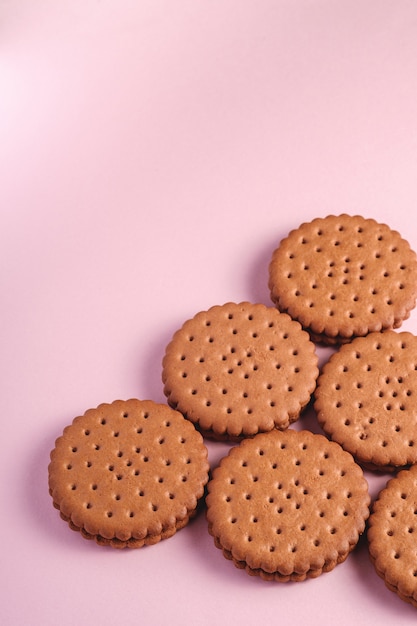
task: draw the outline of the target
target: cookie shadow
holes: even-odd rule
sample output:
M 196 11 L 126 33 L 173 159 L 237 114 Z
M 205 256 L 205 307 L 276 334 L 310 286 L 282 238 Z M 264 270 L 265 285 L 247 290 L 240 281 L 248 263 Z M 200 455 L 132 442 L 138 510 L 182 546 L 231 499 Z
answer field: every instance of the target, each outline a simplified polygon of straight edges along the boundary
M 221 550 L 215 546 L 213 537 L 209 534 L 206 516 L 206 510 L 201 510 L 197 518 L 192 521 L 187 534 L 187 539 L 190 549 L 197 555 L 200 562 L 205 569 L 207 576 L 212 577 L 216 584 L 230 593 L 232 589 L 237 589 L 239 593 L 247 588 L 249 592 L 257 588 L 264 590 L 268 588 L 274 589 L 276 593 L 278 583 L 265 581 L 258 576 L 249 576 L 246 571 L 236 567 L 233 562 L 225 558 Z
M 363 587 L 371 597 L 375 598 L 379 608 L 387 615 L 392 615 L 393 623 L 400 624 L 414 624 L 416 617 L 416 609 L 411 605 L 402 600 L 393 592 L 386 587 L 384 581 L 377 573 L 371 561 L 369 554 L 366 532 L 361 537 L 355 549 L 349 557 L 351 566 L 355 569 L 355 575 Z
M 319 423 L 317 417 L 316 413 L 314 409 L 314 399 L 311 399 L 308 405 L 304 408 L 299 417 L 294 423 L 292 427 L 296 430 L 307 430 L 314 433 L 326 436 Z
M 254 258 L 248 273 L 248 286 L 249 300 L 255 303 L 260 303 L 269 306 L 274 306 L 271 299 L 270 292 L 268 284 L 269 280 L 269 265 L 274 251 L 278 246 L 280 241 L 284 235 L 277 232 L 258 252 Z
M 139 387 L 142 399 L 147 399 L 166 404 L 166 397 L 164 393 L 164 387 L 162 379 L 163 361 L 166 348 L 176 330 L 181 327 L 183 320 L 176 325 L 172 323 L 169 328 L 163 327 L 155 333 L 155 337 L 148 345 L 146 349 L 139 349 L 140 361 L 137 369 L 138 373 Z

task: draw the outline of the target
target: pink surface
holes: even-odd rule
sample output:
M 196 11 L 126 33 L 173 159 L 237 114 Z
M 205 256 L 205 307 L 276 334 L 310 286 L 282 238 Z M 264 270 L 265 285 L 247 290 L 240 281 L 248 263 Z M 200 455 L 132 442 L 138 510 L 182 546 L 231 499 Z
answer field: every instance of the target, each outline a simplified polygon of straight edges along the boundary
M 346 211 L 372 217 L 400 231 L 417 250 L 417 3 L 411 0 L 189 1 L 12 0 L 0 3 L 0 166 L 1 386 L 2 390 L 1 451 L 2 537 L 0 622 L 8 626 L 94 624 L 105 625 L 314 624 L 399 625 L 416 624 L 417 611 L 388 591 L 373 570 L 363 542 L 344 564 L 314 580 L 286 585 L 267 583 L 236 569 L 215 549 L 203 514 L 172 538 L 142 550 L 120 552 L 99 547 L 70 531 L 52 507 L 46 483 L 49 452 L 64 427 L 86 409 L 119 398 L 139 397 L 164 402 L 160 373 L 164 347 L 179 325 L 198 311 L 228 301 L 252 300 L 270 304 L 266 270 L 272 250 L 290 229 L 316 216 Z M 214 466 L 229 446 L 209 443 L 210 460 Z M 367 474 L 373 497 L 388 477 Z M 308 414 L 296 425 L 319 431 L 313 414 Z M 417 334 L 417 312 L 402 327 Z M 320 349 L 321 363 L 329 355 Z

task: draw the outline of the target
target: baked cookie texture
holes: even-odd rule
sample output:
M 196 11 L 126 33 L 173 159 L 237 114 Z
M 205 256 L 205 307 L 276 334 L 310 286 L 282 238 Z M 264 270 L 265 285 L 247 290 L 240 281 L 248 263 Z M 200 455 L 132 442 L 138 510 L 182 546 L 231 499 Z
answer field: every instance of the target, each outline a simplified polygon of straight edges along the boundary
M 206 498 L 208 527 L 216 546 L 238 567 L 265 580 L 281 582 L 302 581 L 332 570 L 339 563 L 344 561 L 357 544 L 368 517 L 370 500 L 367 483 L 360 467 L 339 445 L 309 431 L 297 431 L 291 429 L 260 434 L 235 446 L 213 471 Z
M 369 521 L 367 534 L 370 557 L 377 573 L 385 582 L 387 588 L 398 595 L 401 599 L 417 608 L 417 568 L 416 547 L 417 519 L 417 466 L 415 465 L 408 469 L 400 471 L 397 476 L 391 479 L 380 493 L 374 503 Z
M 175 334 L 166 349 L 163 361 L 162 377 L 165 394 L 170 405 L 185 415 L 205 436 L 213 439 L 238 441 L 242 438 L 275 429 L 285 429 L 299 417 L 300 413 L 310 400 L 318 376 L 317 357 L 314 345 L 299 323 L 272 307 L 247 302 L 236 303 L 229 302 L 200 312 L 191 319 L 187 320 Z
M 187 525 L 205 499 L 208 530 L 217 548 L 238 568 L 267 581 L 298 582 L 329 572 L 345 560 L 357 544 L 366 526 L 370 558 L 378 574 L 399 598 L 417 607 L 417 562 L 415 540 L 417 529 L 417 337 L 407 332 L 396 332 L 417 302 L 417 257 L 399 233 L 371 219 L 343 214 L 316 219 L 291 231 L 274 252 L 269 267 L 269 286 L 274 307 L 247 302 L 218 304 L 186 321 L 167 345 L 162 365 L 162 380 L 168 405 L 134 399 L 104 403 L 75 418 L 56 441 L 48 468 L 49 493 L 62 519 L 85 538 L 113 548 L 139 548 L 168 538 Z M 319 422 L 326 436 L 289 428 L 312 399 Z M 236 443 L 211 474 L 204 437 Z M 378 494 L 372 506 L 363 469 L 397 473 Z M 338 348 L 319 372 L 315 341 Z
M 132 399 L 127 401 L 118 400 L 110 404 L 104 403 L 76 418 L 56 441 L 48 469 L 49 489 L 54 505 L 71 528 L 80 532 L 85 539 L 94 539 L 98 544 L 121 548 L 137 548 L 155 543 L 171 536 L 186 525 L 196 512 L 198 501 L 203 497 L 209 469 L 207 449 L 201 436 L 183 416 L 169 407 L 152 401 Z
M 352 454 L 361 465 L 370 470 L 393 471 L 417 462 L 417 337 L 410 333 L 390 330 L 380 333 L 371 333 L 342 346 L 323 367 L 316 386 L 314 407 L 320 424 L 327 435 Z
M 269 268 L 269 286 L 272 300 L 279 310 L 287 313 L 309 331 L 314 341 L 330 345 L 336 345 L 347 342 L 356 336 L 363 336 L 371 332 L 398 328 L 415 306 L 417 295 L 417 261 L 415 252 L 401 235 L 386 225 L 364 217 L 344 214 L 337 216 L 331 215 L 301 224 L 284 238 L 273 253 Z

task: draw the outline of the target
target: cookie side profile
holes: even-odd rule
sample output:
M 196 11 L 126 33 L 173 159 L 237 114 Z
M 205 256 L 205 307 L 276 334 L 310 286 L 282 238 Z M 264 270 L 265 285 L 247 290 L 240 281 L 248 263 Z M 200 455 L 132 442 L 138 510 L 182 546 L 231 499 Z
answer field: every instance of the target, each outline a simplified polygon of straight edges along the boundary
M 279 310 L 286 312 L 309 330 L 314 341 L 335 345 L 347 342 L 356 336 L 363 336 L 369 333 L 386 329 L 398 328 L 415 306 L 417 295 L 417 258 L 407 241 L 388 226 L 362 217 L 343 214 L 338 216 L 331 215 L 302 224 L 284 239 L 273 253 L 269 268 L 269 286 L 272 300 Z
M 169 407 L 152 401 L 132 399 L 127 401 L 118 400 L 110 404 L 104 403 L 73 420 L 56 441 L 48 469 L 49 490 L 55 507 L 73 530 L 78 530 L 86 539 L 94 539 L 98 544 L 121 548 L 127 547 L 136 548 L 155 543 L 172 535 L 186 524 L 196 512 L 198 500 L 203 496 L 209 469 L 207 450 L 200 435 L 189 421 Z
M 162 378 L 168 403 L 192 421 L 204 436 L 214 439 L 235 440 L 277 428 L 284 429 L 299 417 L 300 412 L 308 403 L 314 390 L 318 374 L 317 359 L 314 345 L 299 323 L 272 307 L 244 302 L 213 306 L 207 311 L 202 311 L 184 323 L 167 346 L 163 360 Z
M 367 535 L 370 557 L 377 573 L 385 582 L 387 588 L 398 595 L 401 599 L 417 608 L 417 571 L 416 542 L 415 538 L 417 531 L 417 465 L 409 469 L 403 470 L 390 480 L 374 502 L 369 520 Z
M 390 330 L 380 333 L 371 333 L 365 337 L 355 339 L 349 344 L 342 345 L 324 366 L 317 382 L 314 405 L 319 423 L 327 435 L 352 454 L 361 465 L 371 470 L 392 471 L 417 462 L 417 337 L 410 333 Z
M 302 581 L 330 571 L 339 563 L 343 562 L 356 545 L 369 513 L 369 497 L 368 486 L 361 469 L 339 445 L 311 432 L 288 430 L 259 434 L 251 439 L 244 440 L 230 451 L 213 471 L 206 496 L 208 528 L 217 548 L 238 567 L 263 579 L 277 582 Z

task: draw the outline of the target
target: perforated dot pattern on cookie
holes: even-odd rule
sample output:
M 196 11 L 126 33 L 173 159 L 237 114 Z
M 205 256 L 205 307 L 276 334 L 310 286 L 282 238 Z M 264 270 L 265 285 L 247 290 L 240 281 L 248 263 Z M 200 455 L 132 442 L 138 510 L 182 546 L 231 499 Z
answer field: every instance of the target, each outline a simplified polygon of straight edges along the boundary
M 416 548 L 417 524 L 417 466 L 413 466 L 408 470 L 404 470 L 388 482 L 386 488 L 381 491 L 376 500 L 370 517 L 367 535 L 370 555 L 378 574 L 385 582 L 388 588 L 404 600 L 417 607 L 417 571 Z
M 173 534 L 186 523 L 195 512 L 198 499 L 202 496 L 208 476 L 207 450 L 199 433 L 181 414 L 164 405 L 131 399 L 102 405 L 76 418 L 56 442 L 49 467 L 49 486 L 54 504 L 73 529 L 80 530 L 85 538 L 95 538 L 97 542 L 122 547 L 138 547 L 158 541 Z
M 358 338 L 343 347 L 329 359 L 320 375 L 315 393 L 315 407 L 318 419 L 325 432 L 355 456 L 358 461 L 369 468 L 387 470 L 417 462 L 417 338 L 410 333 L 391 331 L 372 333 L 363 338 Z
M 378 331 L 389 328 L 398 328 L 415 305 L 417 294 L 417 263 L 415 253 L 401 236 L 386 225 L 358 216 L 341 215 L 318 218 L 295 229 L 281 243 L 272 256 L 269 271 L 269 283 L 272 299 L 279 309 L 288 313 L 310 331 L 315 339 L 327 343 L 344 343 L 354 336 L 362 336 L 372 331 Z
M 325 437 L 305 431 L 298 432 L 291 429 L 283 432 L 275 431 L 245 440 L 231 451 L 215 470 L 208 486 L 207 513 L 209 528 L 217 547 L 239 567 L 268 580 L 286 581 L 318 576 L 324 571 L 329 571 L 345 559 L 357 542 L 368 515 L 369 496 L 366 481 L 360 468 L 339 445 L 328 441 Z
M 163 374 L 164 390 L 170 405 L 182 412 L 207 436 L 230 439 L 253 435 L 260 431 L 268 431 L 274 428 L 284 429 L 299 416 L 301 410 L 308 402 L 314 389 L 318 372 L 315 348 L 307 333 L 302 330 L 300 324 L 272 307 L 244 302 L 239 304 L 229 303 L 201 312 L 186 322 L 176 333 L 167 347 L 163 362 Z

